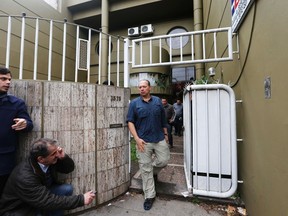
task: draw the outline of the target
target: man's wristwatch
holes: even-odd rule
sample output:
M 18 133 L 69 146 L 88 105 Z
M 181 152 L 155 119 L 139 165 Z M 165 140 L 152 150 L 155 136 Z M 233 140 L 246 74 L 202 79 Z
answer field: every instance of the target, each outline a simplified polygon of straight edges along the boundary
M 167 132 L 166 134 L 165 132 L 164 136 L 168 136 Z

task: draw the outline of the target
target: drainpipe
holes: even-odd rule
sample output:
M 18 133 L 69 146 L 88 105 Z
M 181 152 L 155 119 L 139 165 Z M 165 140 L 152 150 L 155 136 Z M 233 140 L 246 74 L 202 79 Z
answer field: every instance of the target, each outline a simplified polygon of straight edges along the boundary
M 108 40 L 109 26 L 109 7 L 108 0 L 102 0 L 101 13 L 101 29 L 104 34 L 102 34 L 101 45 L 102 46 L 101 53 L 101 83 L 99 83 L 100 85 L 104 81 L 108 80 Z
M 203 29 L 203 5 L 202 0 L 193 0 L 193 4 L 194 12 L 193 10 L 194 20 L 194 31 L 204 30 Z M 196 36 L 195 37 L 195 59 L 201 59 L 203 58 L 202 41 L 202 35 L 198 35 Z M 196 75 L 196 79 L 200 79 L 204 74 L 205 76 L 205 67 L 204 63 L 197 63 L 199 64 L 195 64 Z

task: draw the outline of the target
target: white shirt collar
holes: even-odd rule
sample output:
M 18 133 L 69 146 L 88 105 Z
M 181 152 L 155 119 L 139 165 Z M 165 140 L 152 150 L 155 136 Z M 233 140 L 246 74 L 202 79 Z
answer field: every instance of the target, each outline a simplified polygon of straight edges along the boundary
M 50 166 L 47 166 L 38 162 L 37 162 L 44 173 L 46 173 L 49 167 Z

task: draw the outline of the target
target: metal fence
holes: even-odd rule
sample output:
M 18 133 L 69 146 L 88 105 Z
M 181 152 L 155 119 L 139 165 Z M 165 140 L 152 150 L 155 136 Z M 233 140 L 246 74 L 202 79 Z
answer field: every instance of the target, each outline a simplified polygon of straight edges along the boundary
M 122 79 L 123 86 L 123 80 L 120 76 L 123 71 L 123 57 L 124 41 L 123 37 L 106 34 L 98 30 L 67 22 L 67 20 L 59 21 L 36 17 L 27 17 L 24 13 L 20 16 L 16 16 L 0 15 L 0 31 L 1 49 L 6 51 L 3 57 L 0 53 L 1 64 L 15 69 L 19 69 L 18 79 L 49 80 L 72 81 L 77 82 L 81 81 L 90 83 L 92 78 L 100 84 L 105 80 L 101 80 L 103 73 L 107 73 L 108 83 L 110 84 L 112 75 L 115 81 L 117 86 L 121 85 L 120 80 Z M 107 43 L 109 51 L 106 58 L 102 54 L 103 43 Z M 103 71 L 103 64 L 107 64 L 107 71 Z M 105 59 L 105 63 L 103 63 L 102 59 Z M 81 76 L 86 78 L 80 79 Z

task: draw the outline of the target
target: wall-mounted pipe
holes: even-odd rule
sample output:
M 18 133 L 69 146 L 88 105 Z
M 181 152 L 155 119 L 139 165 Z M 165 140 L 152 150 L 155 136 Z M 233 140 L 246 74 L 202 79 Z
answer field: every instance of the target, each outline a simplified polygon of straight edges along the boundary
M 109 5 L 108 0 L 102 0 L 101 11 L 101 31 L 105 34 L 102 34 L 101 42 L 102 46 L 102 49 L 100 50 L 102 58 L 101 59 L 101 82 L 107 80 L 108 76 L 108 64 L 107 66 L 108 58 L 108 35 L 107 35 L 109 32 Z

